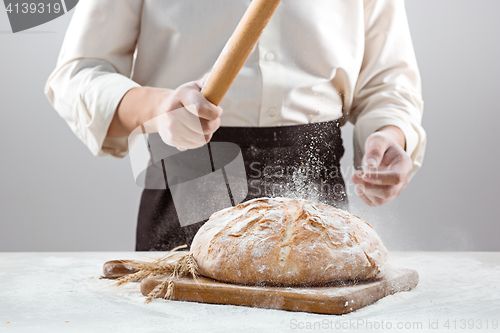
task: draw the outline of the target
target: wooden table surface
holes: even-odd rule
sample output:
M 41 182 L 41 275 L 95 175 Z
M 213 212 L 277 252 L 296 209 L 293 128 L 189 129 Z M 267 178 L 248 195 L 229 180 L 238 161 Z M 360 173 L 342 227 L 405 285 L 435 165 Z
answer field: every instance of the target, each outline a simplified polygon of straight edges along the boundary
M 398 331 L 433 332 L 462 332 L 471 331 L 500 332 L 500 252 L 390 252 L 390 263 L 418 270 L 420 283 L 414 290 L 389 296 L 371 305 L 349 314 L 341 316 L 315 314 L 234 306 L 160 300 L 144 305 L 144 298 L 140 293 L 138 283 L 115 288 L 112 281 L 99 279 L 104 261 L 116 259 L 138 259 L 146 257 L 158 257 L 162 253 L 126 252 L 75 252 L 71 253 L 0 253 L 0 332 L 310 332 L 314 331 L 331 332 Z

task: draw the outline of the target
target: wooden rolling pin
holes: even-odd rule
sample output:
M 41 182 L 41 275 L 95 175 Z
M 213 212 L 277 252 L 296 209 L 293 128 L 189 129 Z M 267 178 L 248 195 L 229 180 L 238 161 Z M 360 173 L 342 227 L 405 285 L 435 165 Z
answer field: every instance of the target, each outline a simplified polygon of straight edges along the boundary
M 215 105 L 219 105 L 253 50 L 264 30 L 279 6 L 282 0 L 253 0 L 224 48 L 218 58 L 202 90 L 202 93 L 206 99 Z M 176 147 L 181 151 L 187 151 L 182 147 Z M 208 146 L 210 150 L 209 142 Z
M 282 0 L 253 0 L 221 53 L 212 70 L 202 90 L 202 94 L 212 103 L 217 106 L 220 103 L 253 50 L 268 23 L 271 19 Z

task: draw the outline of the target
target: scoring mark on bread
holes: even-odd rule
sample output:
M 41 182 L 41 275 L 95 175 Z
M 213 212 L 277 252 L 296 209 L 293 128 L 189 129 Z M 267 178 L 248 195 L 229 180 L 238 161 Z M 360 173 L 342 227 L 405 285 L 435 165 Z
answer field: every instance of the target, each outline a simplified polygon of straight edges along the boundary
M 292 239 L 295 216 L 291 215 L 285 220 L 284 226 L 284 230 L 281 237 L 279 245 L 280 246 L 279 259 L 279 266 L 280 274 L 283 274 L 286 263 L 291 250 L 291 243 Z
M 314 218 L 311 218 L 309 222 L 309 225 L 314 229 L 320 233 L 326 241 L 329 247 L 334 249 L 337 248 L 337 245 L 332 242 L 326 230 L 326 227 L 320 222 Z
M 236 237 L 240 237 L 246 233 L 251 231 L 251 229 L 252 229 L 260 223 L 263 217 L 263 214 L 260 214 L 256 216 L 243 221 L 240 223 L 238 223 L 230 228 L 229 229 L 227 235 L 229 236 Z
M 224 227 L 219 230 L 212 238 L 209 242 L 208 251 L 209 254 L 213 252 L 214 248 L 218 242 L 226 236 L 239 237 L 243 236 L 248 231 L 249 231 L 260 222 L 267 212 L 268 208 L 271 204 L 263 204 L 264 207 L 252 204 L 252 202 L 245 202 L 218 216 L 220 218 L 227 221 Z M 257 212 L 257 216 L 242 221 L 240 220 L 253 211 Z
M 367 259 L 370 264 L 371 272 L 368 278 L 372 278 L 376 276 L 377 276 L 380 271 L 379 268 L 374 260 L 363 250 L 363 252 L 365 255 Z
M 335 249 L 338 248 L 338 244 L 335 244 L 331 239 L 327 231 L 327 228 L 324 224 L 319 214 L 317 209 L 313 206 L 308 205 L 304 205 L 305 209 L 304 210 L 303 219 L 308 219 L 309 221 L 308 225 L 313 229 L 320 233 L 325 240 L 329 248 Z M 313 212 L 308 211 L 313 209 Z

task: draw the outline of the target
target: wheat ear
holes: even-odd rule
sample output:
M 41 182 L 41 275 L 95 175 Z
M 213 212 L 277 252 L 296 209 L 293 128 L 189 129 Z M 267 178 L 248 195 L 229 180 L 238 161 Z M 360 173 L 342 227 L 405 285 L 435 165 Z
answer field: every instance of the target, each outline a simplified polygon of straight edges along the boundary
M 149 303 L 165 291 L 164 299 L 171 299 L 174 292 L 175 280 L 182 277 L 191 276 L 198 284 L 198 265 L 192 254 L 187 253 L 174 260 L 172 256 L 180 252 L 174 252 L 188 246 L 182 245 L 171 250 L 164 256 L 151 262 L 129 263 L 130 266 L 139 270 L 138 272 L 119 278 L 115 285 L 120 286 L 129 282 L 137 281 L 141 281 L 149 277 L 164 275 L 167 275 L 166 279 L 156 286 L 147 296 L 145 303 Z
M 176 263 L 172 261 L 172 256 L 175 255 L 177 250 L 188 247 L 186 245 L 181 245 L 169 251 L 166 255 L 151 262 L 134 262 L 127 264 L 131 267 L 138 269 L 138 272 L 128 275 L 122 277 L 117 280 L 116 285 L 119 286 L 130 282 L 141 281 L 146 278 L 154 276 L 169 274 L 174 270 Z

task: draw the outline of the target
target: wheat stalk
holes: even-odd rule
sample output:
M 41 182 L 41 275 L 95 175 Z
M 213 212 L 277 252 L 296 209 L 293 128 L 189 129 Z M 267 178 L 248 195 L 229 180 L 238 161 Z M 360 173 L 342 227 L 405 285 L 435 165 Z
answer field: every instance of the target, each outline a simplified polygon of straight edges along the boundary
M 138 269 L 138 272 L 119 278 L 116 285 L 120 286 L 129 282 L 137 281 L 141 281 L 147 278 L 162 275 L 167 275 L 166 279 L 155 287 L 147 296 L 145 303 L 149 303 L 155 298 L 159 296 L 164 291 L 166 291 L 164 298 L 169 300 L 173 296 L 175 280 L 182 277 L 191 276 L 198 284 L 198 266 L 196 261 L 190 253 L 186 253 L 178 258 L 173 257 L 181 252 L 174 252 L 180 249 L 188 246 L 182 245 L 171 250 L 164 256 L 151 262 L 131 263 L 129 265 L 134 268 Z

